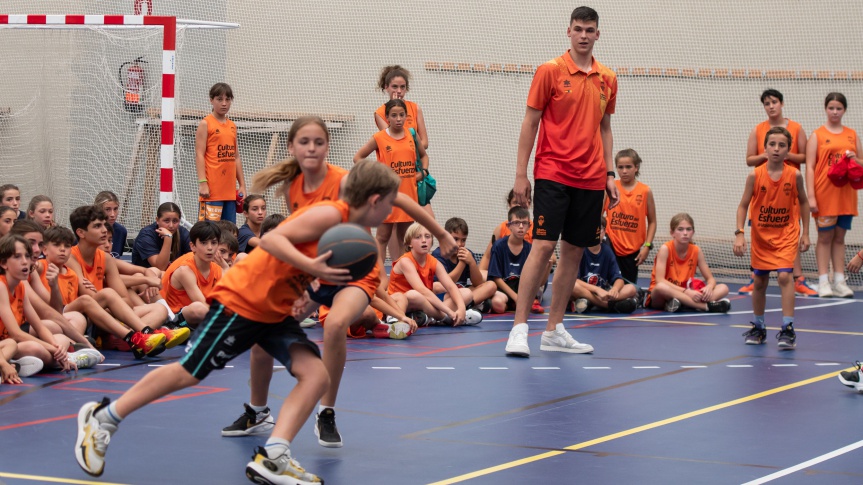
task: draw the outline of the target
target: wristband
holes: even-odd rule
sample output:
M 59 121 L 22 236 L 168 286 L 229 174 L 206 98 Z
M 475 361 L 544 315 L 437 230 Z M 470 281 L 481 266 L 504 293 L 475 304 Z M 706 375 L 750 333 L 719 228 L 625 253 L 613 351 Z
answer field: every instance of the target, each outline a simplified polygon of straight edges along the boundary
M 734 233 L 735 236 L 738 235 L 744 234 L 744 230 L 742 229 L 737 229 Z
M 426 176 L 429 175 L 429 170 L 426 168 L 422 168 L 421 171 L 425 177 Z
M 615 178 L 616 176 L 615 172 L 613 171 L 607 171 L 607 176 L 610 177 Z
M 643 247 L 650 249 L 652 248 L 652 243 L 648 242 L 645 242 L 643 245 Z
M 172 238 L 173 236 L 174 235 L 171 234 L 163 236 L 163 238 Z
M 206 183 L 209 181 L 206 179 L 201 179 L 197 182 L 200 184 L 201 183 Z

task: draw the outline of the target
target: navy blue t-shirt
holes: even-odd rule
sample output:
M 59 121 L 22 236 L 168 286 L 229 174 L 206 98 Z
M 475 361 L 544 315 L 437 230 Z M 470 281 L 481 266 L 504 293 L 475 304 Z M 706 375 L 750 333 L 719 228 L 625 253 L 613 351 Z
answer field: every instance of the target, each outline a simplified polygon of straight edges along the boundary
M 454 270 L 459 261 L 453 262 L 448 258 L 442 257 L 440 248 L 438 247 L 432 252 L 432 256 L 436 258 L 444 267 L 448 274 Z M 470 268 L 466 265 L 461 275 L 457 279 L 453 279 L 455 283 L 464 287 L 470 286 L 469 282 L 470 278 Z M 471 255 L 475 259 L 474 253 L 468 249 Z M 436 275 L 433 281 L 437 281 Z
M 116 259 L 122 256 L 125 248 L 127 236 L 128 235 L 127 230 L 122 224 L 115 222 L 112 226 L 113 229 L 112 234 L 112 254 Z
M 247 223 L 239 228 L 238 235 L 237 239 L 239 244 L 239 252 L 248 252 L 247 249 L 254 249 L 254 247 L 251 248 L 247 248 L 248 242 L 252 237 L 256 237 L 254 233 L 250 228 Z
M 501 278 L 506 281 L 515 278 L 519 278 L 526 260 L 532 247 L 530 243 L 524 241 L 522 250 L 519 255 L 514 255 L 510 250 L 508 244 L 508 240 L 510 236 L 506 236 L 496 241 L 492 247 L 488 273 L 488 279 L 497 278 Z
M 589 248 L 585 248 L 580 264 L 578 278 L 590 284 L 606 290 L 610 289 L 614 282 L 622 277 L 614 252 L 608 244 L 602 243 L 598 254 L 594 254 Z
M 132 264 L 147 268 L 151 266 L 147 259 L 152 256 L 160 254 L 162 246 L 162 237 L 155 231 L 159 226 L 155 223 L 145 227 L 138 233 L 132 251 Z M 191 251 L 189 233 L 184 227 L 180 226 L 178 230 L 180 237 L 180 249 L 178 257 Z

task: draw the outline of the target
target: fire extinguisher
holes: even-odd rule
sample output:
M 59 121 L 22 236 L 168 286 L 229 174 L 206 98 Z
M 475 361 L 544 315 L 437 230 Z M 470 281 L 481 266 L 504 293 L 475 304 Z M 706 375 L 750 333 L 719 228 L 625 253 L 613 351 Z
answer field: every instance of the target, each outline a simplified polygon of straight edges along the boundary
M 146 79 L 144 65 L 148 62 L 143 60 L 143 55 L 132 61 L 128 61 L 121 64 L 118 73 L 120 85 L 123 89 L 124 106 L 127 111 L 134 113 L 139 113 L 143 111 L 142 94 L 145 88 L 145 83 Z

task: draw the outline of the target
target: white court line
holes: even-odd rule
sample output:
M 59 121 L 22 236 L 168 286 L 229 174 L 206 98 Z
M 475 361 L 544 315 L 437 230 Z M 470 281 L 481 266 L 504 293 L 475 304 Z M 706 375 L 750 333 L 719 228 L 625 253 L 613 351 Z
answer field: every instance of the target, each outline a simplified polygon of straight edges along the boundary
M 705 365 L 682 365 L 679 367 L 684 368 L 707 368 L 707 366 Z
M 733 368 L 750 368 L 754 366 L 752 365 L 740 364 L 738 365 L 726 365 L 726 367 Z
M 658 369 L 661 367 L 657 366 L 634 366 L 631 368 L 636 369 Z
M 160 367 L 164 366 L 164 364 L 148 364 L 148 367 Z
M 456 368 L 452 367 L 426 367 L 426 369 L 431 370 L 453 370 Z
M 816 366 L 837 366 L 841 365 L 840 363 L 830 362 L 828 363 L 815 363 Z
M 507 370 L 510 368 L 506 367 L 479 367 L 480 370 Z
M 799 464 L 743 484 L 744 485 L 758 485 L 769 482 L 774 480 L 833 458 L 857 449 L 863 447 L 863 440 L 857 442 L 833 451 Z
M 532 367 L 532 369 L 537 370 L 560 370 L 560 367 Z
M 99 363 L 101 364 L 97 364 L 97 366 L 121 366 L 121 364 L 111 363 Z
M 798 364 L 772 364 L 772 367 L 794 367 L 798 366 Z
M 284 369 L 287 367 L 283 366 L 273 366 L 274 369 Z
M 619 320 L 661 319 L 674 318 L 690 318 L 700 316 L 739 315 L 746 314 L 748 315 L 752 313 L 752 310 L 744 310 L 740 311 L 734 311 L 723 314 L 716 313 L 698 312 L 676 313 L 672 314 L 660 313 L 656 314 L 617 318 Z M 796 306 L 795 310 L 811 309 L 844 305 L 857 302 L 859 300 L 841 299 L 843 300 L 812 305 Z M 774 312 L 781 312 L 782 308 L 766 309 L 765 313 Z M 595 319 L 609 319 L 607 317 Z
M 608 369 L 612 369 L 609 367 L 583 367 L 583 369 L 590 370 L 597 370 Z
M 383 370 L 401 370 L 401 367 L 377 367 L 373 366 L 372 369 Z

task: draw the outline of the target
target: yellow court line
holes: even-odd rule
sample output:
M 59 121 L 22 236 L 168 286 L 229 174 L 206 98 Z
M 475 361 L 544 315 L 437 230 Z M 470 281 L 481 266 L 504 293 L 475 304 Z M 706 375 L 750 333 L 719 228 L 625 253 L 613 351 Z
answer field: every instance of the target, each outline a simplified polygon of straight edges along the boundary
M 826 374 L 775 388 L 765 391 L 669 418 L 608 435 L 566 447 L 562 450 L 574 451 L 628 436 L 730 407 L 824 380 L 835 377 L 839 371 L 835 371 Z M 430 485 L 448 485 L 487 475 L 508 469 L 561 455 L 566 451 L 552 451 L 513 461 L 429 484 Z M 846 372 L 857 368 L 846 368 Z
M 30 475 L 10 473 L 0 472 L 0 477 L 47 482 L 58 483 L 63 483 L 81 485 L 126 485 L 122 484 L 101 481 L 97 482 L 92 481 L 71 479 L 50 477 L 44 476 Z

